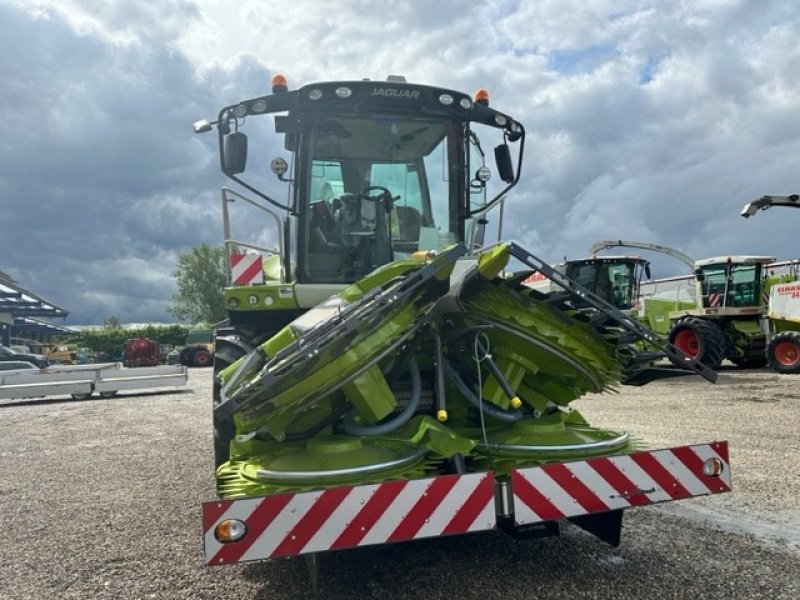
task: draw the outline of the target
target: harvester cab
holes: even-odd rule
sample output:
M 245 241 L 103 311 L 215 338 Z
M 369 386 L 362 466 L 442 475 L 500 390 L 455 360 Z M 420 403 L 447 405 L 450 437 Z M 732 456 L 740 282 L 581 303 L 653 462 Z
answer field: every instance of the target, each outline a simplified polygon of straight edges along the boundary
M 252 199 L 226 188 L 222 195 L 225 244 L 229 262 L 229 287 L 224 294 L 232 326 L 248 331 L 277 330 L 297 316 L 380 266 L 419 252 L 435 252 L 457 243 L 480 247 L 485 234 L 486 213 L 501 202 L 504 194 L 518 181 L 525 131 L 520 123 L 488 106 L 488 93 L 480 89 L 474 98 L 456 91 L 407 83 L 404 78 L 395 76 L 385 81 L 347 81 L 312 84 L 290 91 L 282 75 L 272 79 L 272 94 L 224 107 L 213 124 L 203 120 L 194 125 L 198 133 L 217 126 L 221 164 L 224 173 L 258 198 Z M 235 240 L 231 232 L 232 220 L 229 208 L 233 201 L 255 205 L 270 216 L 275 224 L 272 248 Z M 264 117 L 272 115 L 289 157 L 277 156 L 271 139 L 248 137 L 245 130 L 263 133 Z M 288 201 L 275 200 L 276 181 L 264 177 L 268 163 Z M 485 151 L 493 146 L 497 176 L 492 182 L 492 170 L 484 163 Z M 511 146 L 516 146 L 516 161 L 511 157 Z
M 785 374 L 800 374 L 800 286 L 797 271 L 793 269 L 788 275 L 768 278 L 764 293 L 768 298 L 767 320 L 769 331 L 766 353 L 769 366 L 777 372 Z M 746 218 L 753 216 L 760 210 L 766 210 L 774 206 L 800 208 L 800 195 L 793 194 L 788 196 L 766 195 L 745 205 L 740 214 Z
M 643 278 L 650 279 L 650 262 L 640 256 L 593 256 L 588 258 L 571 260 L 566 261 L 563 265 L 563 270 L 566 276 L 605 300 L 616 308 L 623 311 L 634 311 L 639 295 L 639 289 Z M 579 302 L 576 306 L 581 307 L 584 303 Z
M 631 247 L 667 254 L 689 266 L 693 274 L 695 291 L 693 305 L 675 305 L 669 312 L 663 328 L 659 330 L 657 319 L 649 318 L 648 310 L 661 310 L 661 301 L 641 298 L 642 316 L 657 332 L 667 335 L 670 342 L 686 355 L 699 360 L 711 368 L 717 369 L 725 357 L 738 366 L 763 366 L 766 360 L 765 353 L 766 342 L 763 319 L 766 309 L 763 297 L 764 266 L 774 261 L 774 257 L 762 256 L 722 256 L 695 261 L 684 253 L 669 247 L 651 243 L 619 240 L 606 240 L 596 244 L 591 248 L 592 253 L 611 247 Z

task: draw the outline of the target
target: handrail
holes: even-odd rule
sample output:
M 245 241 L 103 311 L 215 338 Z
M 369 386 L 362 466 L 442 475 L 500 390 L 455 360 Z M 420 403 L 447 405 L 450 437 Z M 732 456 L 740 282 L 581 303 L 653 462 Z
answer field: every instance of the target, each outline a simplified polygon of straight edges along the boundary
M 279 215 L 264 205 L 228 187 L 223 187 L 221 193 L 223 220 L 224 245 L 226 254 L 225 269 L 227 281 L 231 282 L 230 251 L 231 246 L 240 246 L 283 256 L 286 252 L 285 243 L 283 221 Z M 231 239 L 230 220 L 228 205 L 237 199 L 241 200 L 267 213 L 275 219 L 278 232 L 278 250 L 261 247 L 256 245 L 237 241 Z M 287 274 L 282 260 L 280 270 L 282 283 L 287 282 Z

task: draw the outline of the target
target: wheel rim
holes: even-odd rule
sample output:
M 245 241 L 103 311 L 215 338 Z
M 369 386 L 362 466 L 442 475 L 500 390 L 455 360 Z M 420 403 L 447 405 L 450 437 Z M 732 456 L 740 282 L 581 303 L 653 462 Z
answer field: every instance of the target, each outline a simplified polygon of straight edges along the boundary
M 210 356 L 207 352 L 203 351 L 197 351 L 194 356 L 194 362 L 198 365 L 203 366 L 207 366 L 210 362 Z
M 678 332 L 675 336 L 673 345 L 691 358 L 695 359 L 700 355 L 701 346 L 699 337 L 695 332 L 685 329 Z
M 790 341 L 781 341 L 774 347 L 774 356 L 776 361 L 781 365 L 785 367 L 791 367 L 797 365 L 800 360 L 800 350 L 796 344 Z

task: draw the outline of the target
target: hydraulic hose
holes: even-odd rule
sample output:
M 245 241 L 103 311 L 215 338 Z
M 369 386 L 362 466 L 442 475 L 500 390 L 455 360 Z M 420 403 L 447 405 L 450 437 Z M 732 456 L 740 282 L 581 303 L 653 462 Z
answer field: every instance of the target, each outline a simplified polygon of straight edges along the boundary
M 446 374 L 449 379 L 473 406 L 496 419 L 506 422 L 512 423 L 521 420 L 525 415 L 519 411 L 508 411 L 500 409 L 490 402 L 480 399 L 475 395 L 468 385 L 465 384 L 456 371 L 447 361 L 444 366 Z
M 517 409 L 521 406 L 522 402 L 515 391 L 511 387 L 509 383 L 495 363 L 489 355 L 487 350 L 476 337 L 476 348 L 484 354 L 483 360 L 486 364 L 490 371 L 497 381 L 513 408 Z
M 396 430 L 406 423 L 413 415 L 419 406 L 421 395 L 421 380 L 419 368 L 415 358 L 412 356 L 409 362 L 409 368 L 412 384 L 411 397 L 406 407 L 399 413 L 387 422 L 366 426 L 360 426 L 355 423 L 356 409 L 350 411 L 345 418 L 343 424 L 343 429 L 349 434 L 359 436 L 367 436 L 384 435 Z

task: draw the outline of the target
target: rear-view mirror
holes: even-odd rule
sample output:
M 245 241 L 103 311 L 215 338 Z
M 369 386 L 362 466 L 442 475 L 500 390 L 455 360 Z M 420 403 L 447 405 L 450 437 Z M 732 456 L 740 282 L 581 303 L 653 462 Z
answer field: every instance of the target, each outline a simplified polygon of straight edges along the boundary
M 223 168 L 226 174 L 232 175 L 242 173 L 246 169 L 247 153 L 247 138 L 245 134 L 241 132 L 234 132 L 224 136 L 223 154 L 224 158 L 223 163 Z
M 508 145 L 504 143 L 497 146 L 494 151 L 497 170 L 500 177 L 505 183 L 513 183 L 515 179 L 514 169 L 511 158 L 510 150 Z

